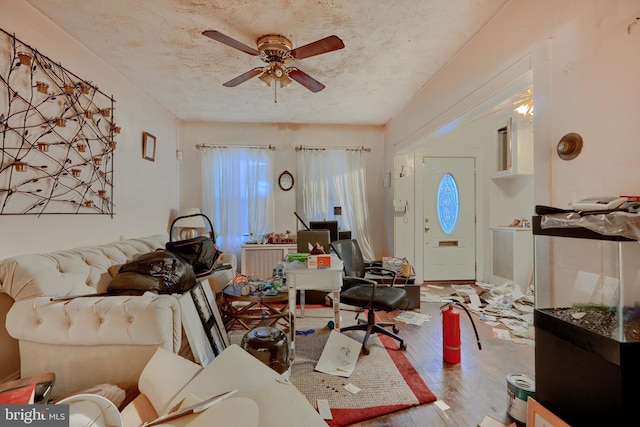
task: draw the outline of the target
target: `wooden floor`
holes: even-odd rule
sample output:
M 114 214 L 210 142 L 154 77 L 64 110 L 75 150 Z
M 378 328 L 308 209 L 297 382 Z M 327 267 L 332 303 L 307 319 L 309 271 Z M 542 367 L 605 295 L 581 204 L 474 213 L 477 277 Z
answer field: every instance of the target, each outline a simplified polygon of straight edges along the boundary
M 488 415 L 492 415 L 507 424 L 514 422 L 507 414 L 507 376 L 511 374 L 525 374 L 534 380 L 534 347 L 496 338 L 492 334 L 492 328 L 473 315 L 483 349 L 479 351 L 473 328 L 466 314 L 460 309 L 460 315 L 462 343 L 461 363 L 454 365 L 443 362 L 442 341 L 442 327 L 440 309 L 441 304 L 422 302 L 420 312 L 431 315 L 432 319 L 419 326 L 399 323 L 400 332 L 408 346 L 406 354 L 433 393 L 451 409 L 443 411 L 432 403 L 353 425 L 361 427 L 401 426 L 405 427 L 446 426 L 475 427 Z M 382 313 L 378 314 L 382 320 L 392 320 L 398 313 Z

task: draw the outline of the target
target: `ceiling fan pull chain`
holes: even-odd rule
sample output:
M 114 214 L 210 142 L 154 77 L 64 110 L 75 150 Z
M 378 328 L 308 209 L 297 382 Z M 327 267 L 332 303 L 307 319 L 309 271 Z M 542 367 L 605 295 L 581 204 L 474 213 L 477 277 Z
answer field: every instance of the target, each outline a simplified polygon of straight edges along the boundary
M 276 105 L 278 104 L 277 99 L 277 86 L 278 86 L 277 82 L 274 82 L 274 104 Z

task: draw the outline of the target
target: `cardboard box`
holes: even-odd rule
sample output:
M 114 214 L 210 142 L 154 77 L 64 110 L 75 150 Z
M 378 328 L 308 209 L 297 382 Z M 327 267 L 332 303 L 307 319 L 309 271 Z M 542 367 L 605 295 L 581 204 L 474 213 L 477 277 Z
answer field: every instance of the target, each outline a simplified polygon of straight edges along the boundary
M 331 256 L 328 254 L 323 254 L 321 255 L 309 255 L 307 262 L 307 267 L 311 269 L 325 269 L 331 267 Z

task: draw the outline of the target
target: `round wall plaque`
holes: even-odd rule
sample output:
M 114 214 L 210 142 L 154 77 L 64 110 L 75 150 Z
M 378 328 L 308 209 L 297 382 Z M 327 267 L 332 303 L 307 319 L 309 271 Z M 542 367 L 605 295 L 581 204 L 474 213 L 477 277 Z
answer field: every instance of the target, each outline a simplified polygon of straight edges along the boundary
M 579 134 L 575 133 L 568 133 L 562 137 L 558 143 L 557 148 L 557 153 L 560 158 L 564 160 L 571 160 L 577 157 L 581 151 L 583 143 L 583 139 Z

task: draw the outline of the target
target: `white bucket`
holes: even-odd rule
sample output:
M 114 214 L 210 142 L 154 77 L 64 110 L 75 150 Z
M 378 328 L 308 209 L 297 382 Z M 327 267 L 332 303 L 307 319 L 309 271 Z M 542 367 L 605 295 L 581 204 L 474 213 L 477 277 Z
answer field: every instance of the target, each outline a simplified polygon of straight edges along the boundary
M 508 396 L 507 403 L 507 413 L 512 419 L 518 423 L 526 425 L 527 417 L 527 401 L 529 396 L 533 397 L 535 390 L 535 386 L 534 381 L 525 375 L 521 374 L 513 374 L 508 376 L 507 377 Z

